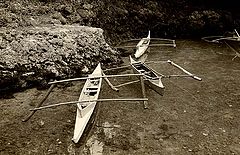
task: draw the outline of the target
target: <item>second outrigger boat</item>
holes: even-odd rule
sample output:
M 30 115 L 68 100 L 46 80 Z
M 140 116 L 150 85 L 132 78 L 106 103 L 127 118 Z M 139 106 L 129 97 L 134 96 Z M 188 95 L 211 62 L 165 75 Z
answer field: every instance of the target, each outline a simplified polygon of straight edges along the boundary
M 161 95 L 165 94 L 164 93 L 164 90 L 165 88 L 162 83 L 161 78 L 162 77 L 158 75 L 154 70 L 149 67 L 144 63 L 143 63 L 140 61 L 135 61 L 130 55 L 130 63 L 132 67 L 134 73 L 140 74 L 144 74 L 144 83 L 154 90 L 155 91 Z
M 230 49 L 236 53 L 234 58 L 232 59 L 233 61 L 236 57 L 240 57 L 240 36 L 236 29 L 235 29 L 233 33 L 231 32 L 230 36 L 229 34 L 228 36 L 226 32 L 225 34 L 227 35 L 221 36 L 213 36 L 203 37 L 202 39 L 207 42 L 220 43 L 225 43 Z
M 132 39 L 120 42 L 115 48 L 123 48 L 121 49 L 128 48 L 135 48 L 136 50 L 134 54 L 134 58 L 137 59 L 146 59 L 141 57 L 148 53 L 146 51 L 150 52 L 149 51 L 149 47 L 156 47 L 161 46 L 168 47 L 176 47 L 176 43 L 175 40 L 170 39 L 158 38 L 151 38 L 150 35 L 150 29 L 146 38 L 134 39 Z M 130 42 L 134 43 L 138 40 L 137 45 L 128 45 Z M 127 45 L 122 45 L 122 44 L 126 44 Z

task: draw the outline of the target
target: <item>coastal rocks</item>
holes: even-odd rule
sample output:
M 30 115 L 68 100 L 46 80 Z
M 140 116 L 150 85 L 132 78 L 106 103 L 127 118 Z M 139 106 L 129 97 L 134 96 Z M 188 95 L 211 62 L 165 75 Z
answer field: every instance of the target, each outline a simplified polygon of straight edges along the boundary
M 83 26 L 64 25 L 56 25 L 58 26 L 44 27 L 31 27 L 18 30 L 6 30 L 0 33 L 0 79 L 1 95 L 2 92 L 11 91 L 17 89 L 22 89 L 30 87 L 34 85 L 35 86 L 50 80 L 68 78 L 79 76 L 83 74 L 88 73 L 100 62 L 104 64 L 104 66 L 116 65 L 122 62 L 118 52 L 112 49 L 106 42 L 104 38 L 102 29 Z

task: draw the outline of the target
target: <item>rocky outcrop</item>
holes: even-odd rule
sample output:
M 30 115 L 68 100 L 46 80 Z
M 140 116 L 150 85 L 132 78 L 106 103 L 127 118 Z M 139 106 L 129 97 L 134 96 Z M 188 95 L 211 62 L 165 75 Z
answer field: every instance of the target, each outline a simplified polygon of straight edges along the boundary
M 35 85 L 43 84 L 52 79 L 61 79 L 79 76 L 91 72 L 99 62 L 103 63 L 105 67 L 109 65 L 118 65 L 121 61 L 118 52 L 112 49 L 105 41 L 102 29 L 83 26 L 67 26 L 58 25 L 60 26 L 38 27 L 32 27 L 16 30 L 5 30 L 0 33 L 0 83 L 1 93 L 9 90 L 25 88 Z

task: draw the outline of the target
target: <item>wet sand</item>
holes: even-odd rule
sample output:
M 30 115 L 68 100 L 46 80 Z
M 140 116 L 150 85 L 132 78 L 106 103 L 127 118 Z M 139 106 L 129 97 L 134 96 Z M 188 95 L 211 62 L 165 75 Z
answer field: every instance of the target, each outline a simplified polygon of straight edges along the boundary
M 202 41 L 184 40 L 176 40 L 177 48 L 151 48 L 149 53 L 148 60 L 152 61 L 171 60 L 203 79 L 202 81 L 197 81 L 191 78 L 178 78 L 162 79 L 163 83 L 166 87 L 164 96 L 160 96 L 152 90 L 146 87 L 146 92 L 148 99 L 149 108 L 144 110 L 142 102 L 111 102 L 99 103 L 98 111 L 91 129 L 77 145 L 73 144 L 71 140 L 73 134 L 76 110 L 76 105 L 63 106 L 45 110 L 39 111 L 27 122 L 24 123 L 20 121 L 29 113 L 28 109 L 33 108 L 41 99 L 46 91 L 40 91 L 35 89 L 31 89 L 15 94 L 13 99 L 0 99 L 0 111 L 1 121 L 0 126 L 1 134 L 0 143 L 1 147 L 0 150 L 1 154 L 117 154 L 176 154 L 180 155 L 193 154 L 240 154 L 240 132 L 239 128 L 240 124 L 240 108 L 239 104 L 240 98 L 240 58 L 237 58 L 233 61 L 234 52 L 224 46 L 206 43 Z M 77 100 L 84 82 L 75 82 L 70 87 L 60 86 L 55 89 L 46 103 L 55 103 L 65 101 Z M 100 97 L 102 98 L 141 97 L 141 87 L 138 83 L 120 88 L 120 92 L 113 92 L 104 81 Z M 157 71 L 165 75 L 174 74 L 182 74 L 182 72 L 167 63 L 148 64 Z M 117 84 L 135 79 L 131 77 L 127 78 L 111 79 L 113 83 Z M 125 70 L 120 73 L 132 73 L 132 70 Z M 123 62 L 128 63 L 128 58 L 125 57 Z

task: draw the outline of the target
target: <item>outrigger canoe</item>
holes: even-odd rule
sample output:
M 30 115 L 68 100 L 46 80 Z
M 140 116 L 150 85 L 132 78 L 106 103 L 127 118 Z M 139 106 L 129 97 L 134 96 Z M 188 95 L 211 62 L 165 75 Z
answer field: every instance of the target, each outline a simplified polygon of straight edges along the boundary
M 92 100 L 97 100 L 100 92 L 102 81 L 102 77 L 101 79 L 102 73 L 100 62 L 98 65 L 91 75 L 88 76 L 91 77 L 101 77 L 99 78 L 91 78 L 86 80 L 85 85 L 84 85 L 78 101 L 89 101 L 84 104 L 80 103 L 77 104 L 77 111 L 76 120 L 75 124 L 74 135 L 72 139 L 73 142 L 77 143 L 81 137 L 88 122 L 93 112 L 97 102 Z
M 137 58 L 138 58 L 142 56 L 148 48 L 148 47 L 150 43 L 150 30 L 147 37 L 148 38 L 142 38 L 139 42 L 136 47 L 136 51 L 134 55 L 136 59 Z
M 225 43 L 230 49 L 236 53 L 235 57 L 232 59 L 235 59 L 236 57 L 240 57 L 240 36 L 237 31 L 236 29 L 235 29 L 233 34 L 230 34 L 230 36 L 215 36 L 203 37 L 202 39 L 208 42 L 221 43 Z
M 135 61 L 130 55 L 130 63 L 132 67 L 134 73 L 140 74 L 144 74 L 144 83 L 155 91 L 161 95 L 163 95 L 164 94 L 164 90 L 165 88 L 162 83 L 161 78 L 156 72 L 144 63 L 143 63 L 140 61 Z

